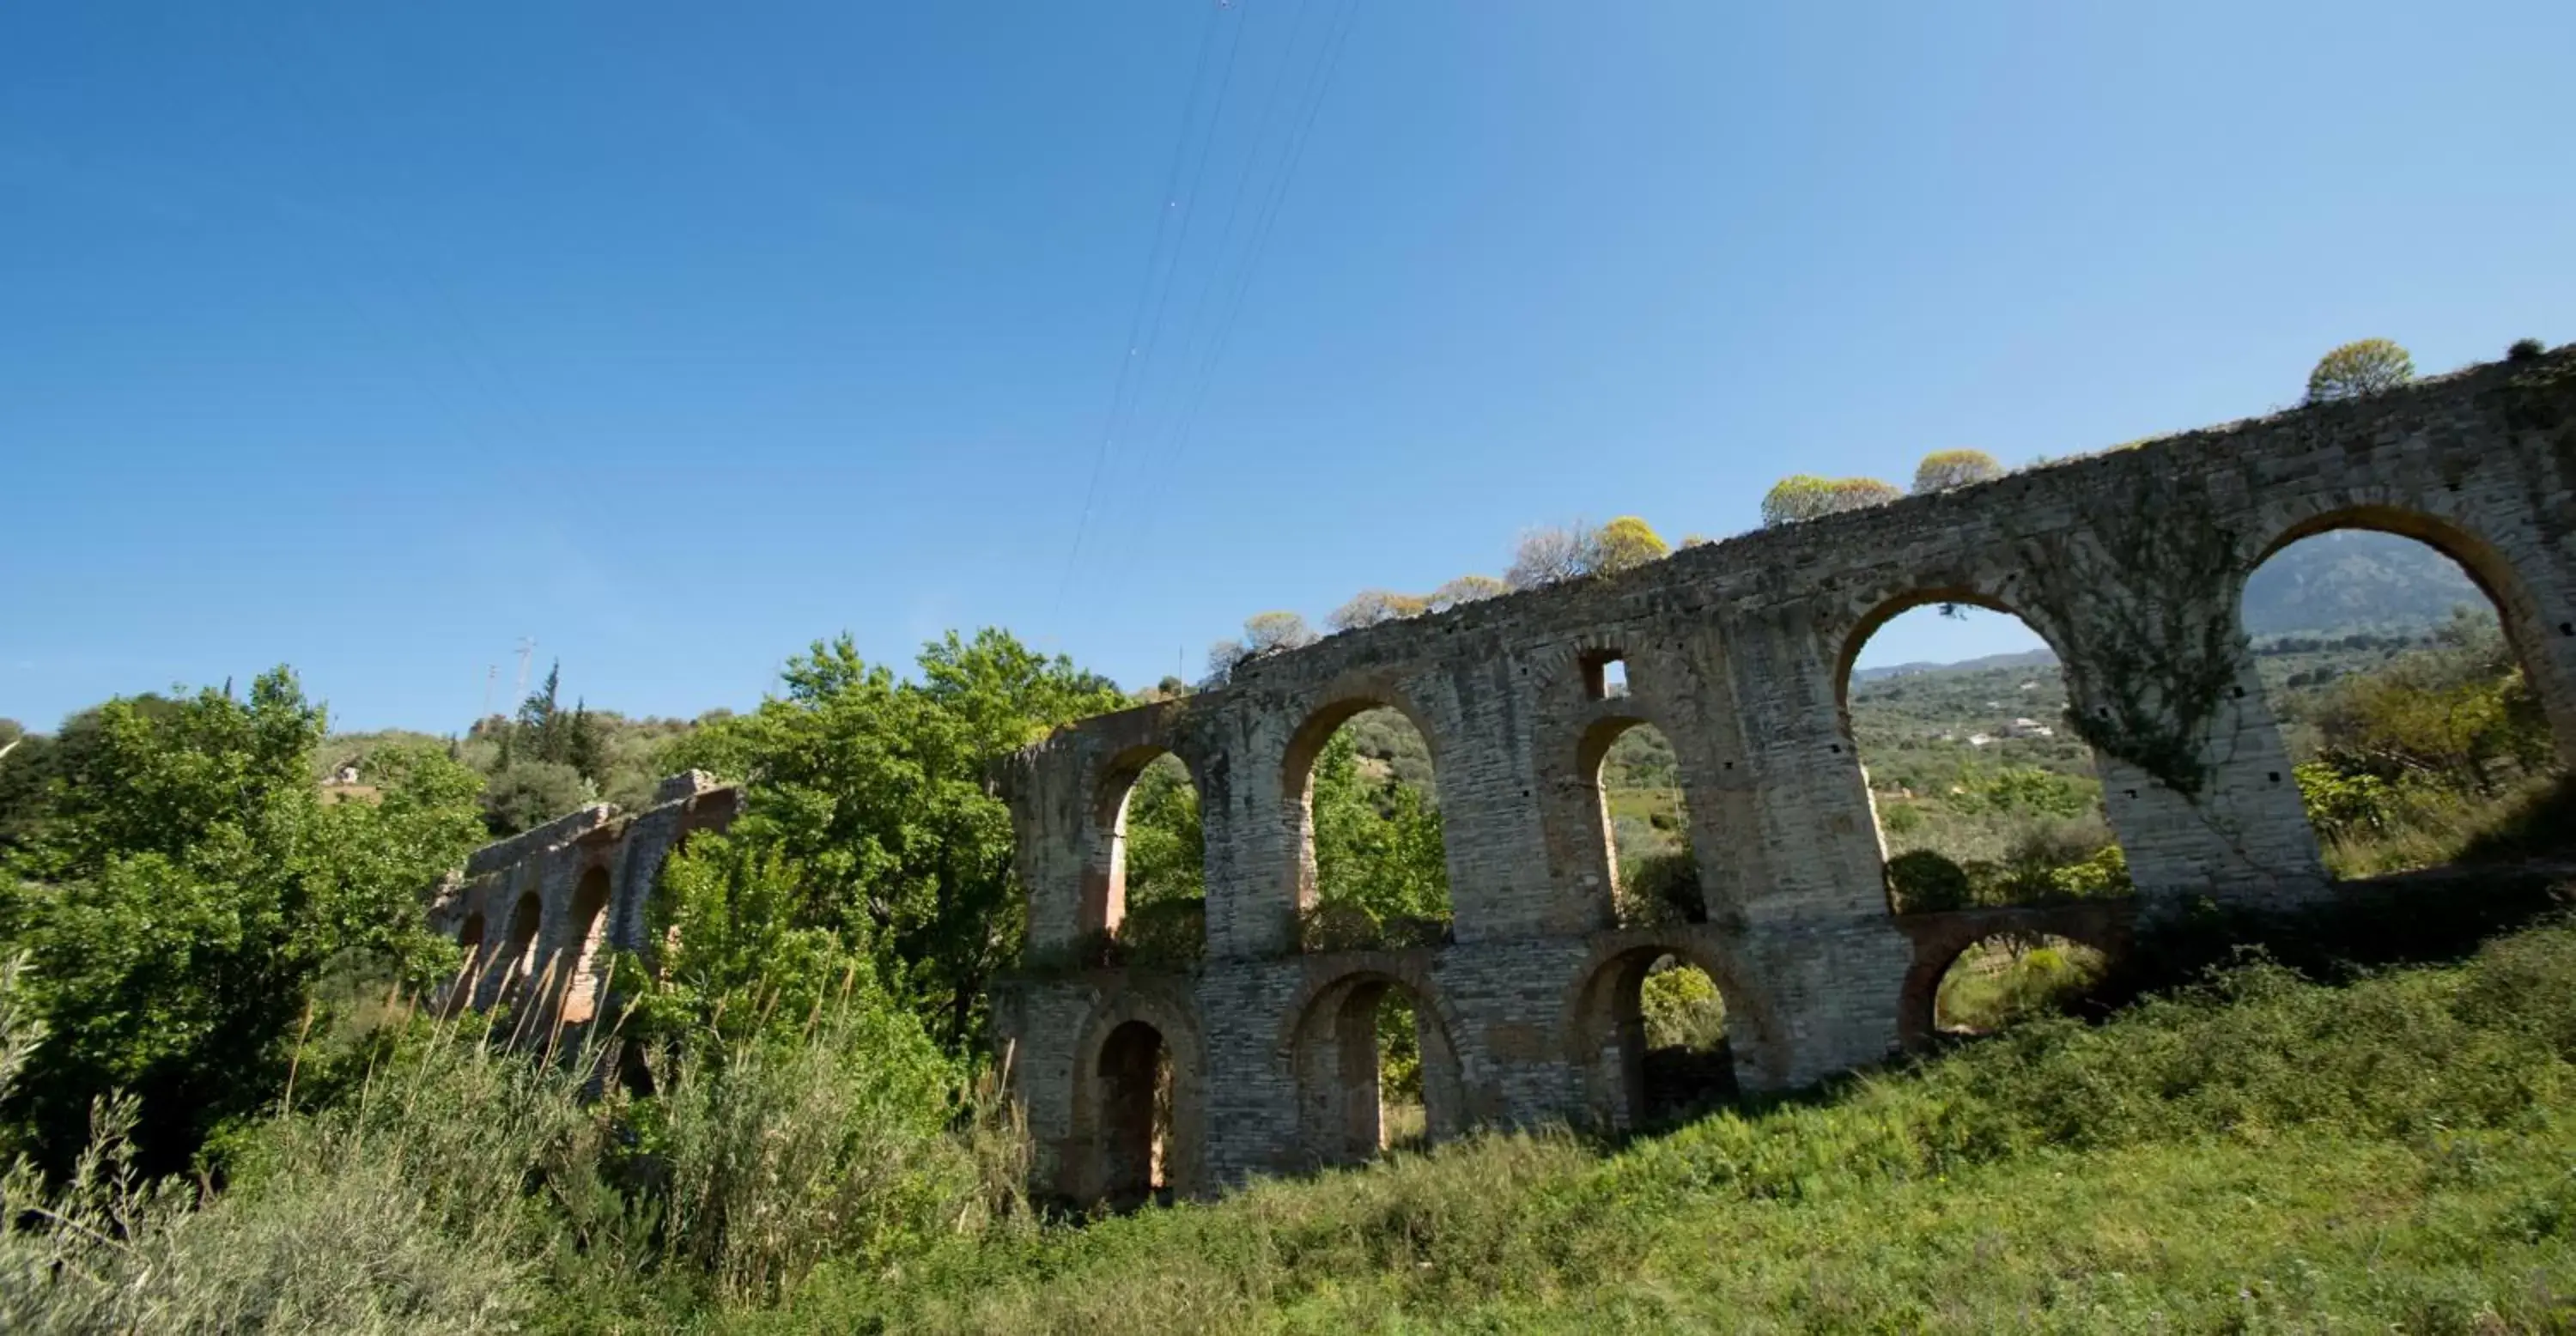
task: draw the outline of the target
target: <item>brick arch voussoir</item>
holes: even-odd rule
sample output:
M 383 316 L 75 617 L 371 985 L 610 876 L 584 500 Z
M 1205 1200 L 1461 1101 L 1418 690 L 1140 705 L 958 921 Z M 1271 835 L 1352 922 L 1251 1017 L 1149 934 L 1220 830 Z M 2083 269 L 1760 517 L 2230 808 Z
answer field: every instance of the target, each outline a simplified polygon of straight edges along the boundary
M 2544 569 L 2544 557 L 2525 532 L 2497 532 L 2451 492 L 2364 485 L 2321 494 L 2289 495 L 2256 503 L 2249 516 L 2249 528 L 2239 539 L 2242 554 L 2229 595 L 2230 603 L 2241 601 L 2244 584 L 2256 570 L 2288 547 L 2304 539 L 2339 530 L 2361 530 L 2392 534 L 2424 543 L 2461 567 L 2500 611 L 2538 617 L 2540 610 L 2530 573 Z
M 2014 617 L 2038 635 L 2064 665 L 2073 646 L 2067 631 L 2027 578 L 2025 568 L 2018 559 L 1975 573 L 1954 569 L 1886 579 L 1865 585 L 1845 605 L 1848 615 L 1819 619 L 1817 626 L 1822 661 L 1832 664 L 1837 702 L 1847 702 L 1850 679 L 1859 653 L 1877 632 L 1896 617 L 1923 607 L 1956 603 Z
M 1390 982 L 1403 988 L 1421 1009 L 1429 1009 L 1464 1069 L 1467 1055 L 1458 1042 L 1465 1033 L 1463 1019 L 1434 979 L 1435 950 L 1429 947 L 1402 951 L 1360 951 L 1304 956 L 1307 976 L 1282 1012 L 1274 1039 L 1274 1055 L 1282 1062 L 1292 1063 L 1309 1021 L 1351 988 L 1371 982 Z
M 1909 1051 L 1924 1047 L 1933 1037 L 1939 985 L 1959 959 L 1977 943 L 1996 938 L 2036 939 L 2052 935 L 2100 951 L 2108 961 L 2118 962 L 2133 946 L 2136 906 L 2129 901 L 2105 901 L 2071 905 L 1960 911 L 1948 914 L 1899 916 L 1896 921 L 1909 942 L 1912 959 L 1900 991 L 1898 1018 L 1900 1046 Z
M 1206 1048 L 1195 1005 L 1187 996 L 1121 981 L 1095 1003 L 1073 1046 L 1072 1106 L 1067 1124 L 1076 1143 L 1086 1144 L 1098 1136 L 1099 1060 L 1111 1035 L 1128 1022 L 1142 1022 L 1155 1030 L 1170 1053 L 1175 1079 L 1174 1133 L 1187 1158 L 1173 1165 L 1172 1181 L 1185 1193 L 1199 1188 L 1206 1150 L 1205 1104 Z
M 1455 747 L 1449 711 L 1436 709 L 1412 684 L 1417 673 L 1392 669 L 1347 671 L 1296 693 L 1283 712 L 1297 720 L 1278 759 L 1283 768 L 1282 791 L 1293 796 L 1331 735 L 1352 717 L 1373 707 L 1394 708 L 1423 737 L 1437 782 L 1444 756 Z
M 1752 984 L 1733 959 L 1707 932 L 1649 928 L 1622 930 L 1597 937 L 1560 996 L 1560 1051 L 1568 1062 L 1589 1074 L 1593 1064 L 1589 1055 L 1612 1000 L 1607 992 L 1623 970 L 1642 956 L 1672 955 L 1708 974 L 1719 991 L 1731 1023 L 1740 1017 L 1753 1051 L 1736 1053 L 1737 1063 L 1753 1067 L 1768 1085 L 1784 1081 L 1786 1056 L 1769 998 Z

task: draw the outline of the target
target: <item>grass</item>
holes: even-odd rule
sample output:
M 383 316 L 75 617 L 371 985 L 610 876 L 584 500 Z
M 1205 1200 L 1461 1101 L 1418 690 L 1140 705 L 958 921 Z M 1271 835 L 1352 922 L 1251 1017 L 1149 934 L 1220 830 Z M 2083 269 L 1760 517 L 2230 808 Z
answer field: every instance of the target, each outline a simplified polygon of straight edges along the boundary
M 467 1045 L 434 1046 L 374 1084 L 365 1110 L 283 1119 L 256 1134 L 234 1191 L 70 1215 L 99 1238 L 26 1222 L 0 1237 L 0 1323 L 14 1330 L 1028 1331 L 2523 1331 L 2576 1330 L 2576 921 L 2507 927 L 2550 899 L 2517 891 L 2433 921 L 2442 900 L 2360 899 L 2341 938 L 2290 924 L 2281 939 L 2330 961 L 2459 948 L 2465 958 L 2395 967 L 2293 970 L 2260 959 L 2135 1002 L 2099 1024 L 2039 1019 L 1915 1063 L 1612 1146 L 1549 1131 L 1489 1135 L 1307 1180 L 1259 1182 L 1221 1201 L 1094 1222 L 1038 1224 L 992 1192 L 1018 1171 L 988 1132 L 940 1133 L 871 1107 L 865 1048 L 786 1055 L 671 1102 L 655 1126 L 668 1206 L 620 1176 L 619 1123 L 553 1075 Z M 31 1205 L 23 1180 L 3 1195 L 13 1213 Z
M 939 1251 L 893 1278 L 826 1268 L 778 1310 L 729 1316 L 724 1329 L 1079 1332 L 1133 1324 L 1143 1303 L 1162 1329 L 1275 1331 L 1778 1330 L 2576 1330 L 2576 927 L 2559 924 L 2500 939 L 2468 963 L 2371 973 L 2339 986 L 2307 981 L 2276 965 L 2246 965 L 2208 986 L 2138 1004 L 2105 1025 L 2040 1021 L 1903 1072 L 1854 1081 L 1810 1099 L 1728 1113 L 1612 1151 L 1561 1134 L 1498 1135 L 1303 1182 L 1261 1183 L 1226 1201 Z
M 2332 834 L 2321 843 L 2328 870 L 2339 878 L 2360 878 L 2406 872 L 2460 862 L 2499 862 L 2567 853 L 2571 830 L 2576 830 L 2576 785 L 2557 773 L 2525 776 L 2486 795 L 2422 784 L 2396 787 L 2384 820 L 2372 827 Z

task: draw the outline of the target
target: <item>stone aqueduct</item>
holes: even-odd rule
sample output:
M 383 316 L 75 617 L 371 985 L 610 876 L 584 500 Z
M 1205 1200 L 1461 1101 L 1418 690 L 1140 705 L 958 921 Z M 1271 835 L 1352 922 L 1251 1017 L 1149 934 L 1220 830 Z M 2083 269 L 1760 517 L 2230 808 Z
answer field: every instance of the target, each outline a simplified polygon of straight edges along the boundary
M 1015 815 L 1032 961 L 1076 960 L 1121 918 L 1124 799 L 1143 766 L 1167 752 L 1186 764 L 1201 799 L 1206 893 L 1204 960 L 1186 969 L 1033 968 L 1000 989 L 995 1005 L 1048 1188 L 1079 1201 L 1133 1194 L 1156 1179 L 1184 1195 L 1376 1153 L 1379 1112 L 1372 1017 L 1384 989 L 1407 989 L 1417 1006 L 1429 1132 L 1562 1120 L 1621 1126 L 1640 1100 L 1636 979 L 1660 955 L 1699 964 L 1720 986 L 1739 1084 L 1778 1089 L 1879 1060 L 1928 1030 L 1932 982 L 1978 936 L 2013 927 L 2117 943 L 2127 905 L 1892 916 L 1874 813 L 1843 708 L 1851 660 L 1874 629 L 1922 604 L 1963 603 L 2018 615 L 2056 651 L 2145 915 L 2196 897 L 2263 906 L 2308 901 L 2331 890 L 2238 621 L 2244 577 L 2282 545 L 2333 528 L 2370 528 L 2419 538 L 2456 560 L 2494 601 L 2566 759 L 2576 759 L 2576 348 L 2536 359 L 2489 365 L 2379 396 L 2164 438 L 1959 490 L 1749 534 L 1636 569 L 1356 631 L 1242 665 L 1225 688 L 1078 722 L 1015 758 L 1004 784 Z M 1448 943 L 1402 950 L 1300 953 L 1297 915 L 1315 894 L 1308 780 L 1323 741 L 1359 709 L 1401 710 L 1430 744 L 1455 918 Z M 1640 722 L 1659 728 L 1676 751 L 1709 920 L 1676 928 L 1619 928 L 1597 766 L 1613 738 Z M 1156 1048 L 1170 1054 L 1168 1141 L 1152 1145 Z M 1614 661 L 1628 689 L 1603 690 Z
M 1037 1147 L 1040 1186 L 1078 1201 L 1131 1195 L 1158 1182 L 1185 1196 L 1376 1153 L 1379 1113 L 1373 1014 L 1388 988 L 1416 1002 L 1429 1133 L 1560 1120 L 1619 1127 L 1634 1121 L 1641 1096 L 1637 980 L 1659 956 L 1696 963 L 1720 985 L 1738 1084 L 1779 1089 L 1877 1061 L 1929 1032 L 1932 985 L 1965 946 L 1995 931 L 2047 931 L 2117 947 L 2131 920 L 2200 897 L 2253 906 L 2307 902 L 2331 891 L 2237 621 L 2244 577 L 2280 546 L 2332 528 L 2373 528 L 2419 538 L 2456 560 L 2493 600 L 2566 760 L 2576 760 L 2576 346 L 2375 396 L 2169 437 L 1945 493 L 1740 536 L 1643 567 L 1344 634 L 1243 665 L 1223 689 L 1080 721 L 1015 757 L 1001 778 L 1017 828 L 1031 967 L 997 987 L 995 1018 Z M 1873 808 L 1843 708 L 1851 661 L 1870 633 L 1898 612 L 1945 602 L 2017 615 L 2056 650 L 2138 893 L 2134 903 L 1893 916 Z M 431 903 L 432 924 L 483 949 L 462 998 L 480 1006 L 542 984 L 552 1023 L 577 1023 L 599 1006 L 601 946 L 640 947 L 654 872 L 689 831 L 730 821 L 738 796 L 693 774 L 669 780 L 646 813 L 594 808 L 485 850 Z M 1315 892 L 1307 781 L 1324 740 L 1358 710 L 1398 709 L 1430 744 L 1454 911 L 1449 941 L 1410 949 L 1306 953 L 1296 925 Z M 1186 764 L 1201 800 L 1207 894 L 1203 958 L 1183 968 L 1080 967 L 1122 917 L 1124 801 L 1144 765 L 1167 752 Z M 1659 728 L 1676 752 L 1709 920 L 1660 928 L 1620 928 L 1597 768 L 1620 731 L 1644 722 Z M 1156 1115 L 1158 1054 L 1169 1055 L 1169 1109 Z M 1604 690 L 1615 661 L 1627 690 Z

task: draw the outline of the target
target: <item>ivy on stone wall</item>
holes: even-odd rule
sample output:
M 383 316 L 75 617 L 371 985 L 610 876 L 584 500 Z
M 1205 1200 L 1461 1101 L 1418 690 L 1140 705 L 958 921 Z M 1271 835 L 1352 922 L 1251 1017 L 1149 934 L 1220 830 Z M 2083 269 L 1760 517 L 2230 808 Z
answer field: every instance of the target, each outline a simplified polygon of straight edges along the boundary
M 2069 725 L 2088 745 L 2135 766 L 2186 797 L 2198 795 L 2210 776 L 2203 749 L 2211 727 L 2238 680 L 2244 649 L 2226 598 L 2240 558 L 2234 534 L 2208 519 L 2216 510 L 2199 482 L 2140 469 L 2112 505 L 2090 516 L 2080 539 L 2026 552 L 2027 566 L 2049 604 L 2068 619 L 2076 662 L 2067 665 L 2079 700 L 2069 708 Z

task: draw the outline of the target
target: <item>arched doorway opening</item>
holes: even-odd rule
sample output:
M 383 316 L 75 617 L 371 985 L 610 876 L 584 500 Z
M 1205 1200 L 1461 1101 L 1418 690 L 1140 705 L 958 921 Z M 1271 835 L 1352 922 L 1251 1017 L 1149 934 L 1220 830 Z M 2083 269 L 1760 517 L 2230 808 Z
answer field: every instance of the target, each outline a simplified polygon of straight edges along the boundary
M 537 894 L 532 891 L 522 895 L 514 907 L 505 952 L 496 958 L 496 963 L 504 972 L 502 1001 L 516 1000 L 525 989 L 535 967 L 536 944 L 542 919 L 542 902 Z
M 2131 890 L 2125 854 L 2109 821 L 2094 751 L 2067 724 L 2069 687 L 2055 649 L 2021 617 L 1973 590 L 1931 590 L 1894 599 L 1863 622 L 1847 644 L 1837 685 L 1844 735 L 1861 770 L 1877 830 L 1892 911 L 1900 914 L 2124 896 Z
M 2001 933 L 1978 939 L 1958 954 L 1941 975 L 1932 995 L 1930 1025 L 1933 1033 L 1961 1037 L 1989 1034 L 2033 1018 L 2071 1013 L 2101 985 L 2109 965 L 2103 950 L 2054 934 Z
M 1428 740 L 1404 711 L 1362 698 L 1333 705 L 1311 717 L 1288 748 L 1282 791 L 1297 796 L 1287 809 L 1299 851 L 1296 891 L 1300 946 L 1309 952 L 1431 945 L 1447 940 L 1453 915 L 1432 752 Z
M 1577 1059 L 1587 1065 L 1595 1114 L 1610 1130 L 1622 1132 L 1670 1124 L 1733 1101 L 1739 1091 L 1725 995 L 1709 959 L 1698 951 L 1674 944 L 1650 943 L 1626 949 L 1599 964 L 1589 975 L 1576 1001 Z
M 1706 922 L 1710 914 L 1692 842 L 1692 827 L 1675 752 L 1662 731 L 1639 717 L 1609 717 L 1598 721 L 1585 733 L 1576 769 L 1593 785 L 1615 922 L 1622 927 L 1649 927 Z
M 1170 1047 L 1159 1029 L 1138 1018 L 1118 1024 L 1101 1044 L 1095 1064 L 1095 1125 L 1098 1137 L 1097 1197 L 1108 1209 L 1121 1211 L 1168 1199 L 1172 1184 L 1176 1071 Z
M 485 916 L 478 910 L 467 915 L 459 929 L 457 940 L 463 954 L 456 977 L 450 981 L 440 1002 L 441 1013 L 451 1015 L 471 1003 L 486 962 L 484 947 L 486 924 Z
M 2558 748 L 2532 651 L 2547 634 L 2499 553 L 2471 536 L 2426 516 L 2368 510 L 2325 516 L 2292 528 L 2247 577 L 2238 610 L 2261 690 L 2327 869 L 2341 879 L 2406 871 L 2488 853 L 2542 852 L 2553 845 L 2549 804 L 2562 779 Z
M 606 867 L 594 866 L 586 870 L 577 885 L 570 918 L 571 962 L 564 974 L 562 1019 L 565 1024 L 583 1024 L 593 1017 L 605 984 L 607 913 L 613 883 Z
M 1363 1163 L 1388 1149 L 1424 1146 L 1459 1135 L 1465 1127 L 1462 1075 L 1446 1023 L 1418 986 L 1374 969 L 1345 976 L 1316 991 L 1298 1015 L 1292 1045 L 1299 1088 L 1301 1150 L 1309 1164 L 1336 1165 Z
M 1105 771 L 1095 798 L 1094 829 L 1099 832 L 1085 877 L 1083 930 L 1098 950 L 1124 963 L 1181 963 L 1202 955 L 1205 931 L 1204 832 L 1198 793 L 1187 766 L 1174 753 L 1147 747 L 1117 758 Z

